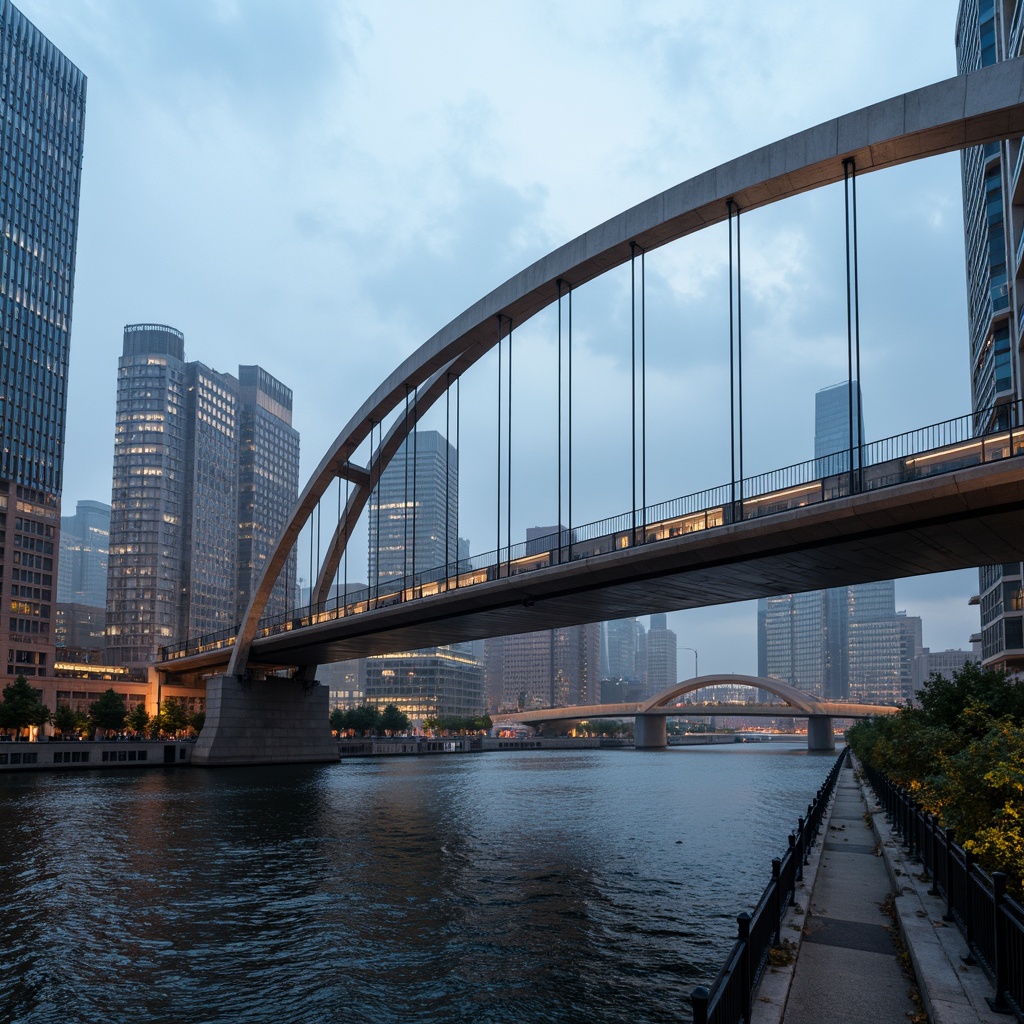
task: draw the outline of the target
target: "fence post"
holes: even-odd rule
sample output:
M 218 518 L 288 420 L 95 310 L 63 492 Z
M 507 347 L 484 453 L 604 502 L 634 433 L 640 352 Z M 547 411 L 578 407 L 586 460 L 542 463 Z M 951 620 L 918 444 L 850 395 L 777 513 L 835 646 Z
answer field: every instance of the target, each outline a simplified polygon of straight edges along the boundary
M 953 868 L 954 860 L 953 849 L 955 829 L 948 827 L 944 829 L 945 847 L 945 891 L 947 907 L 946 913 L 943 917 L 944 922 L 954 922 L 953 885 Z
M 994 983 L 995 993 L 994 998 L 986 998 L 990 1006 L 995 1012 L 1009 1012 L 1009 1006 L 1005 997 L 1007 982 L 1007 931 L 1003 906 L 1006 895 L 1006 884 L 1007 876 L 1005 872 L 997 871 L 992 873 L 994 909 L 994 970 L 995 976 Z
M 745 1021 L 750 1021 L 752 986 L 750 944 L 749 940 L 750 930 L 751 914 L 746 911 L 737 916 L 737 938 L 741 945 L 740 963 L 741 981 L 741 996 Z
M 972 912 L 971 885 L 971 875 L 976 859 L 973 853 L 965 850 L 964 916 L 964 932 L 968 950 L 967 955 L 961 958 L 965 964 L 973 965 L 977 962 L 973 954 L 974 938 L 974 916 Z
M 692 1009 L 693 1024 L 708 1024 L 708 1014 L 709 990 L 703 986 L 698 986 L 690 994 L 690 1001 Z
M 790 906 L 796 905 L 796 881 L 802 877 L 802 858 L 797 843 L 797 836 L 790 832 L 788 839 L 790 859 L 790 863 L 794 865 L 793 876 L 793 887 L 790 900 Z
M 802 882 L 803 878 L 803 865 L 808 863 L 809 857 L 808 845 L 806 833 L 806 825 L 805 818 L 799 816 L 798 821 L 798 828 L 800 851 L 801 854 L 798 871 L 798 877 Z
M 772 867 L 773 891 L 773 900 L 772 945 L 777 944 L 780 937 L 781 927 L 781 858 L 773 858 L 771 863 Z

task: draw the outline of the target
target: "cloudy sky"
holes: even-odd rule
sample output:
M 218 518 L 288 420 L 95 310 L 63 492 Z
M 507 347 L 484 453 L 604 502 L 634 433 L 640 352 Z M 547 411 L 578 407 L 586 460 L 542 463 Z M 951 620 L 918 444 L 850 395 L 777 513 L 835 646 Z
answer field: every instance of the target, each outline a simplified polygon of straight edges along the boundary
M 476 299 L 551 249 L 635 203 L 730 158 L 837 115 L 954 74 L 955 0 L 860 1 L 738 0 L 448 2 L 209 0 L 18 0 L 18 5 L 89 77 L 63 501 L 109 500 L 117 361 L 125 323 L 161 321 L 185 332 L 187 356 L 226 372 L 256 361 L 294 389 L 304 480 L 354 409 L 403 358 Z M 871 440 L 969 411 L 959 160 L 948 156 L 864 178 L 860 184 L 861 317 L 866 436 Z M 845 377 L 846 341 L 842 190 L 834 187 L 744 217 L 745 467 L 755 473 L 812 456 L 814 392 Z M 663 500 L 728 479 L 727 234 L 716 228 L 647 256 L 648 499 Z M 629 507 L 629 276 L 620 270 L 578 291 L 574 305 L 576 426 L 574 522 L 594 520 Z M 516 331 L 512 534 L 555 522 L 555 319 L 549 311 Z M 467 375 L 462 391 L 461 532 L 477 552 L 494 548 L 494 359 Z M 897 606 L 924 618 L 924 642 L 934 648 L 964 646 L 977 625 L 974 572 L 897 583 Z M 680 644 L 699 649 L 701 671 L 755 671 L 755 609 L 741 606 L 672 615 Z M 365 576 L 365 540 L 353 551 L 349 579 Z M 692 653 L 680 652 L 680 675 L 692 673 Z

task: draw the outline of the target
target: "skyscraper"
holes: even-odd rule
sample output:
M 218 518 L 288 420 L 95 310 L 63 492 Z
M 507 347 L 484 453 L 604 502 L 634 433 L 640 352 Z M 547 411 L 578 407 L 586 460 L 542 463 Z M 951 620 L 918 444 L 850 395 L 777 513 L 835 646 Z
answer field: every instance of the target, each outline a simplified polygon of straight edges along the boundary
M 815 394 L 815 457 L 818 477 L 823 477 L 848 471 L 850 466 L 850 448 L 854 449 L 854 465 L 857 465 L 857 450 L 863 439 L 862 399 L 859 382 L 843 382 L 821 390 Z
M 436 569 L 458 559 L 458 452 L 438 431 L 417 429 L 410 434 L 383 473 L 379 485 L 371 495 L 368 511 L 369 541 L 369 578 L 371 586 L 401 580 L 404 576 Z
M 108 504 L 90 500 L 81 500 L 77 503 L 75 515 L 61 517 L 60 556 L 57 600 L 61 603 L 77 603 L 105 609 L 110 520 L 111 509 Z
M 8 0 L 0 0 L 0 132 L 3 158 L 0 173 L 0 232 L 3 242 L 0 273 L 0 525 L 6 538 L 0 546 L 0 589 L 5 613 L 0 619 L 0 648 L 6 655 L 7 675 L 51 676 L 54 658 L 53 609 L 56 593 L 66 400 L 87 78 Z
M 458 537 L 458 452 L 438 431 L 412 431 L 385 470 L 369 501 L 368 561 L 370 586 L 385 587 L 415 573 L 428 572 L 458 560 L 462 546 Z M 448 716 L 470 717 L 481 714 L 485 708 L 483 664 L 467 643 L 372 657 L 366 659 L 366 700 L 379 705 L 394 703 L 414 720 Z
M 101 652 L 105 648 L 104 628 L 109 540 L 110 506 L 97 501 L 83 500 L 77 503 L 75 516 L 61 517 L 59 570 L 57 592 L 56 625 L 56 643 L 65 650 L 59 652 L 62 662 L 72 651 L 77 661 L 86 651 Z
M 863 700 L 898 699 L 905 678 L 901 675 L 900 644 L 906 645 L 901 625 L 896 622 L 894 583 L 890 580 L 760 599 L 758 617 L 758 641 L 759 675 L 783 680 L 819 697 L 836 700 L 853 698 Z M 863 441 L 863 421 L 859 383 L 840 382 L 815 394 L 815 468 L 821 477 L 850 471 L 850 449 Z M 857 452 L 853 452 L 853 466 L 857 466 Z M 909 689 L 909 670 L 905 681 Z
M 1020 139 L 969 147 L 961 155 L 969 329 L 969 360 L 972 402 L 979 431 L 1001 423 L 1021 425 L 1022 390 L 1020 329 L 1024 302 L 1024 251 L 1021 246 L 1024 205 L 1021 195 Z M 1024 575 L 1020 561 L 979 568 L 982 656 L 983 664 L 1016 672 L 1024 671 Z M 1019 26 L 1024 0 L 961 0 L 957 18 L 956 49 L 958 72 L 966 73 L 1021 54 L 1024 41 Z
M 246 400 L 271 405 L 288 390 L 258 367 L 245 367 L 246 389 L 234 376 L 217 372 L 199 362 L 185 362 L 183 333 L 166 325 L 136 324 L 125 326 L 122 355 L 119 361 L 107 599 L 107 657 L 113 663 L 140 666 L 154 662 L 161 646 L 235 626 L 238 622 L 239 560 L 252 561 L 254 536 L 264 533 L 277 536 L 297 496 L 298 444 L 286 424 L 279 430 L 259 431 L 253 415 L 245 451 L 240 443 L 239 416 Z M 272 499 L 261 500 L 252 486 L 246 494 L 244 520 L 240 520 L 239 487 L 257 472 L 272 469 L 281 475 Z M 250 513 L 258 509 L 267 518 L 252 529 Z M 290 504 L 283 496 L 291 486 Z M 280 410 L 268 409 L 276 420 Z
M 668 628 L 667 617 L 664 613 L 650 615 L 650 627 L 647 633 L 647 691 L 650 696 L 660 693 L 678 683 L 677 658 L 677 638 L 675 632 Z
M 299 435 L 292 425 L 292 391 L 259 366 L 239 366 L 239 373 L 238 557 L 236 621 L 241 621 L 265 565 L 272 553 L 281 529 L 291 512 L 298 492 Z M 293 548 L 284 572 L 279 576 L 265 610 L 267 616 L 278 616 L 287 611 L 289 581 L 296 580 L 296 553 Z
M 500 708 L 573 706 L 600 703 L 600 624 L 592 623 L 491 638 L 484 642 L 489 704 L 494 711 Z

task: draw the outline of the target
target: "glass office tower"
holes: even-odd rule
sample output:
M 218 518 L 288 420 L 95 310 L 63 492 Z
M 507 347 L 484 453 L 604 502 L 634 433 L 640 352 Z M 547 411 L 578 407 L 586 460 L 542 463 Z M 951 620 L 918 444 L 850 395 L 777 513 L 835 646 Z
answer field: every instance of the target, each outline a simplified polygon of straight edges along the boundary
M 1023 150 L 1020 138 L 968 148 L 961 156 L 969 324 L 968 328 L 972 402 L 979 431 L 998 423 L 1021 423 L 1021 306 L 1024 299 L 1024 184 L 1021 162 Z M 1016 672 L 1024 671 L 1024 601 L 1020 561 L 979 568 L 980 635 L 983 664 Z M 1021 54 L 1024 47 L 1024 0 L 961 0 L 956 27 L 957 70 L 963 74 Z
M 258 366 L 240 367 L 240 378 L 185 359 L 184 335 L 172 326 L 134 323 L 125 327 L 118 376 L 106 618 L 107 656 L 111 663 L 139 667 L 155 662 L 160 647 L 237 626 L 243 592 L 247 598 L 297 499 L 299 437 L 290 424 L 291 391 Z M 278 583 L 279 604 L 283 609 L 286 581 Z
M 0 0 L 0 232 L 3 244 L 0 259 L 0 575 L 0 650 L 6 658 L 6 675 L 51 676 L 54 656 L 53 615 L 56 594 L 66 397 L 87 79 L 9 0 Z

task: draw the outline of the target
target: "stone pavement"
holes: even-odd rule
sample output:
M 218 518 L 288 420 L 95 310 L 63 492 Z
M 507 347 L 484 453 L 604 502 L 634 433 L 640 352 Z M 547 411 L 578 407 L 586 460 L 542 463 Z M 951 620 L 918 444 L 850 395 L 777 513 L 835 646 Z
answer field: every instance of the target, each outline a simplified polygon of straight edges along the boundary
M 795 945 L 794 962 L 767 970 L 752 1007 L 753 1024 L 884 1024 L 928 1019 L 931 1024 L 992 1024 L 1003 1019 L 992 1013 L 983 997 L 992 992 L 980 967 L 965 968 L 959 956 L 967 951 L 959 932 L 941 921 L 945 903 L 926 894 L 929 884 L 920 882 L 921 867 L 907 863 L 899 842 L 893 838 L 869 787 L 862 789 L 849 762 L 841 773 L 827 823 L 805 871 L 804 889 L 798 889 L 796 903 L 783 925 L 782 934 Z M 919 1001 L 914 1000 L 914 985 L 902 970 L 886 904 L 895 912 L 918 981 Z

